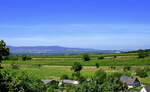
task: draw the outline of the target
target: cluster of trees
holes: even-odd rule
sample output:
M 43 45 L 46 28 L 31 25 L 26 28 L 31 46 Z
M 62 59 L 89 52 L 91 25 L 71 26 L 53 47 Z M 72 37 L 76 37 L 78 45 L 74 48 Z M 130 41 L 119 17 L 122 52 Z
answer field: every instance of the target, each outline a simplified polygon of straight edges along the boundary
M 10 70 L 2 69 L 0 72 L 0 92 L 44 92 L 46 91 L 46 87 L 41 80 L 26 73 L 22 72 L 15 72 Z
M 116 73 L 109 75 L 105 72 L 103 70 L 100 70 L 96 71 L 94 75 L 91 79 L 90 81 L 83 81 L 81 84 L 77 85 L 73 86 L 75 85 L 66 85 L 66 88 L 67 92 L 127 92 L 127 85 L 124 84 L 120 82 L 120 76 L 123 74 L 119 73 Z
M 127 92 L 127 85 L 124 84 L 120 82 L 120 77 L 124 74 L 120 73 L 114 73 L 110 75 L 109 73 L 109 75 L 105 72 L 102 70 L 97 70 L 94 75 L 93 75 L 89 81 L 87 81 L 87 79 L 80 75 L 80 71 L 81 71 L 83 67 L 82 66 L 79 62 L 75 62 L 71 69 L 75 73 L 72 73 L 75 74 L 76 78 L 74 78 L 74 75 L 73 76 L 73 78 L 71 78 L 72 79 L 76 79 L 76 80 L 80 81 L 80 84 L 78 85 L 63 85 L 64 90 L 68 92 Z M 61 79 L 70 79 L 66 74 L 61 77 Z M 99 66 L 98 64 L 97 66 Z

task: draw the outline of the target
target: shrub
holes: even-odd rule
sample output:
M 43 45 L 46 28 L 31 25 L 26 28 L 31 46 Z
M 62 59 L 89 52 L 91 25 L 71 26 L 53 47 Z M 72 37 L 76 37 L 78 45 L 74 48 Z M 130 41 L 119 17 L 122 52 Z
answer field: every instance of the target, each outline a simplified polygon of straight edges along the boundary
M 144 57 L 148 56 L 146 52 L 143 51 L 145 50 L 139 50 L 138 53 L 138 58 L 146 58 Z
M 115 58 L 117 58 L 116 54 L 114 57 Z
M 136 71 L 136 75 L 142 78 L 144 78 L 148 76 L 146 71 L 145 71 L 141 69 L 137 69 Z
M 39 67 L 37 68 L 41 68 L 42 65 L 40 64 L 36 65 Z
M 75 72 L 81 71 L 82 69 L 82 65 L 78 62 L 74 62 L 74 64 L 72 66 L 71 70 L 73 70 Z
M 61 76 L 60 79 L 69 79 L 68 75 L 65 74 Z
M 102 70 L 97 70 L 94 75 L 94 79 L 98 82 L 104 82 L 106 78 L 107 75 L 106 72 L 105 72 Z
M 21 54 L 21 59 L 24 61 L 33 59 L 31 57 L 26 55 L 27 54 L 23 54 L 22 56 Z
M 100 64 L 99 63 L 95 63 L 96 68 L 99 68 Z
M 83 57 L 84 62 L 85 61 L 89 61 L 90 59 L 89 55 L 88 54 L 84 54 Z
M 116 67 L 114 66 L 109 67 L 112 69 L 116 69 Z
M 81 75 L 79 71 L 77 72 L 73 72 L 72 75 L 73 79 L 77 79 L 78 80 L 79 79 Z
M 103 59 L 104 59 L 104 56 L 101 56 L 97 58 L 98 60 Z
M 47 84 L 47 91 L 45 92 L 54 92 L 56 91 L 54 90 L 59 88 L 58 85 L 60 83 L 54 80 L 52 82 Z

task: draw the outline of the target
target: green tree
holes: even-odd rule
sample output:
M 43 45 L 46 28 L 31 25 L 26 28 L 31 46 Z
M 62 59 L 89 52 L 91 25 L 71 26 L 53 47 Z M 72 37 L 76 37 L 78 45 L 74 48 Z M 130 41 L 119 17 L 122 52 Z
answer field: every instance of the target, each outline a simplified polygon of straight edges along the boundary
M 100 66 L 100 64 L 99 63 L 95 63 L 96 68 L 99 68 Z
M 65 74 L 61 76 L 60 79 L 69 79 L 68 75 Z
M 111 75 L 107 75 L 106 72 L 103 71 L 103 70 L 100 70 L 96 71 L 92 79 L 93 80 L 91 80 L 88 82 L 84 82 L 78 85 L 74 86 L 73 85 L 71 86 L 67 86 L 67 92 L 128 92 L 127 89 L 127 85 L 124 85 L 124 84 L 120 82 L 120 78 L 121 74 L 119 73 L 115 73 Z
M 80 76 L 80 72 L 82 69 L 82 65 L 78 62 L 74 62 L 74 63 L 71 69 L 72 70 L 75 72 L 72 74 L 73 78 L 76 77 L 78 79 Z
M 83 56 L 83 60 L 86 61 L 90 61 L 90 58 L 88 54 L 84 54 Z
M 80 77 L 81 76 L 80 71 L 76 71 L 78 72 L 73 72 L 72 75 L 73 78 L 78 80 Z
M 114 54 L 114 58 L 117 58 L 116 54 L 115 56 Z
M 2 68 L 1 64 L 4 56 L 8 56 L 9 54 L 9 48 L 6 47 L 6 43 L 2 40 L 0 40 L 0 68 Z
M 72 66 L 71 70 L 73 70 L 75 72 L 80 72 L 82 69 L 82 65 L 78 62 L 74 62 L 74 64 Z
M 27 59 L 27 55 L 26 54 L 22 54 L 24 55 L 21 55 L 21 59 L 24 61 L 28 60 Z
M 25 54 L 21 55 L 21 59 L 24 61 L 33 59 L 31 57 Z

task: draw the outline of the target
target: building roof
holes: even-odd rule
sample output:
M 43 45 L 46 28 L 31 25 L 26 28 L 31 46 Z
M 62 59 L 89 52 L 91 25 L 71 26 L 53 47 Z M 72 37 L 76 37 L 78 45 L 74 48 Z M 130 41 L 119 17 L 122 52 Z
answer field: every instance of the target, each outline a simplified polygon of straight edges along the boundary
M 61 80 L 62 83 L 69 84 L 79 84 L 79 82 L 78 81 L 70 80 L 64 79 L 66 80 Z
M 147 92 L 150 92 L 150 86 L 146 86 L 143 88 L 145 88 Z
M 120 81 L 129 85 L 134 83 L 136 79 L 137 81 L 138 79 L 137 78 L 133 78 L 126 76 L 122 76 L 120 79 Z

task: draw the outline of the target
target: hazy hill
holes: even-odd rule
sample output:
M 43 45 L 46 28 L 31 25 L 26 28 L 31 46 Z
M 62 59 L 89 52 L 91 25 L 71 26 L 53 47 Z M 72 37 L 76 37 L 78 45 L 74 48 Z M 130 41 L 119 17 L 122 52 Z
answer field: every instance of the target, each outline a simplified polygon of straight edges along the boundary
M 64 47 L 58 46 L 22 46 L 18 47 L 12 46 L 7 46 L 11 49 L 10 50 L 11 55 L 18 55 L 22 54 L 35 55 L 55 55 L 70 54 L 85 53 L 120 53 L 120 51 L 112 50 L 101 50 L 91 49 L 75 48 Z

